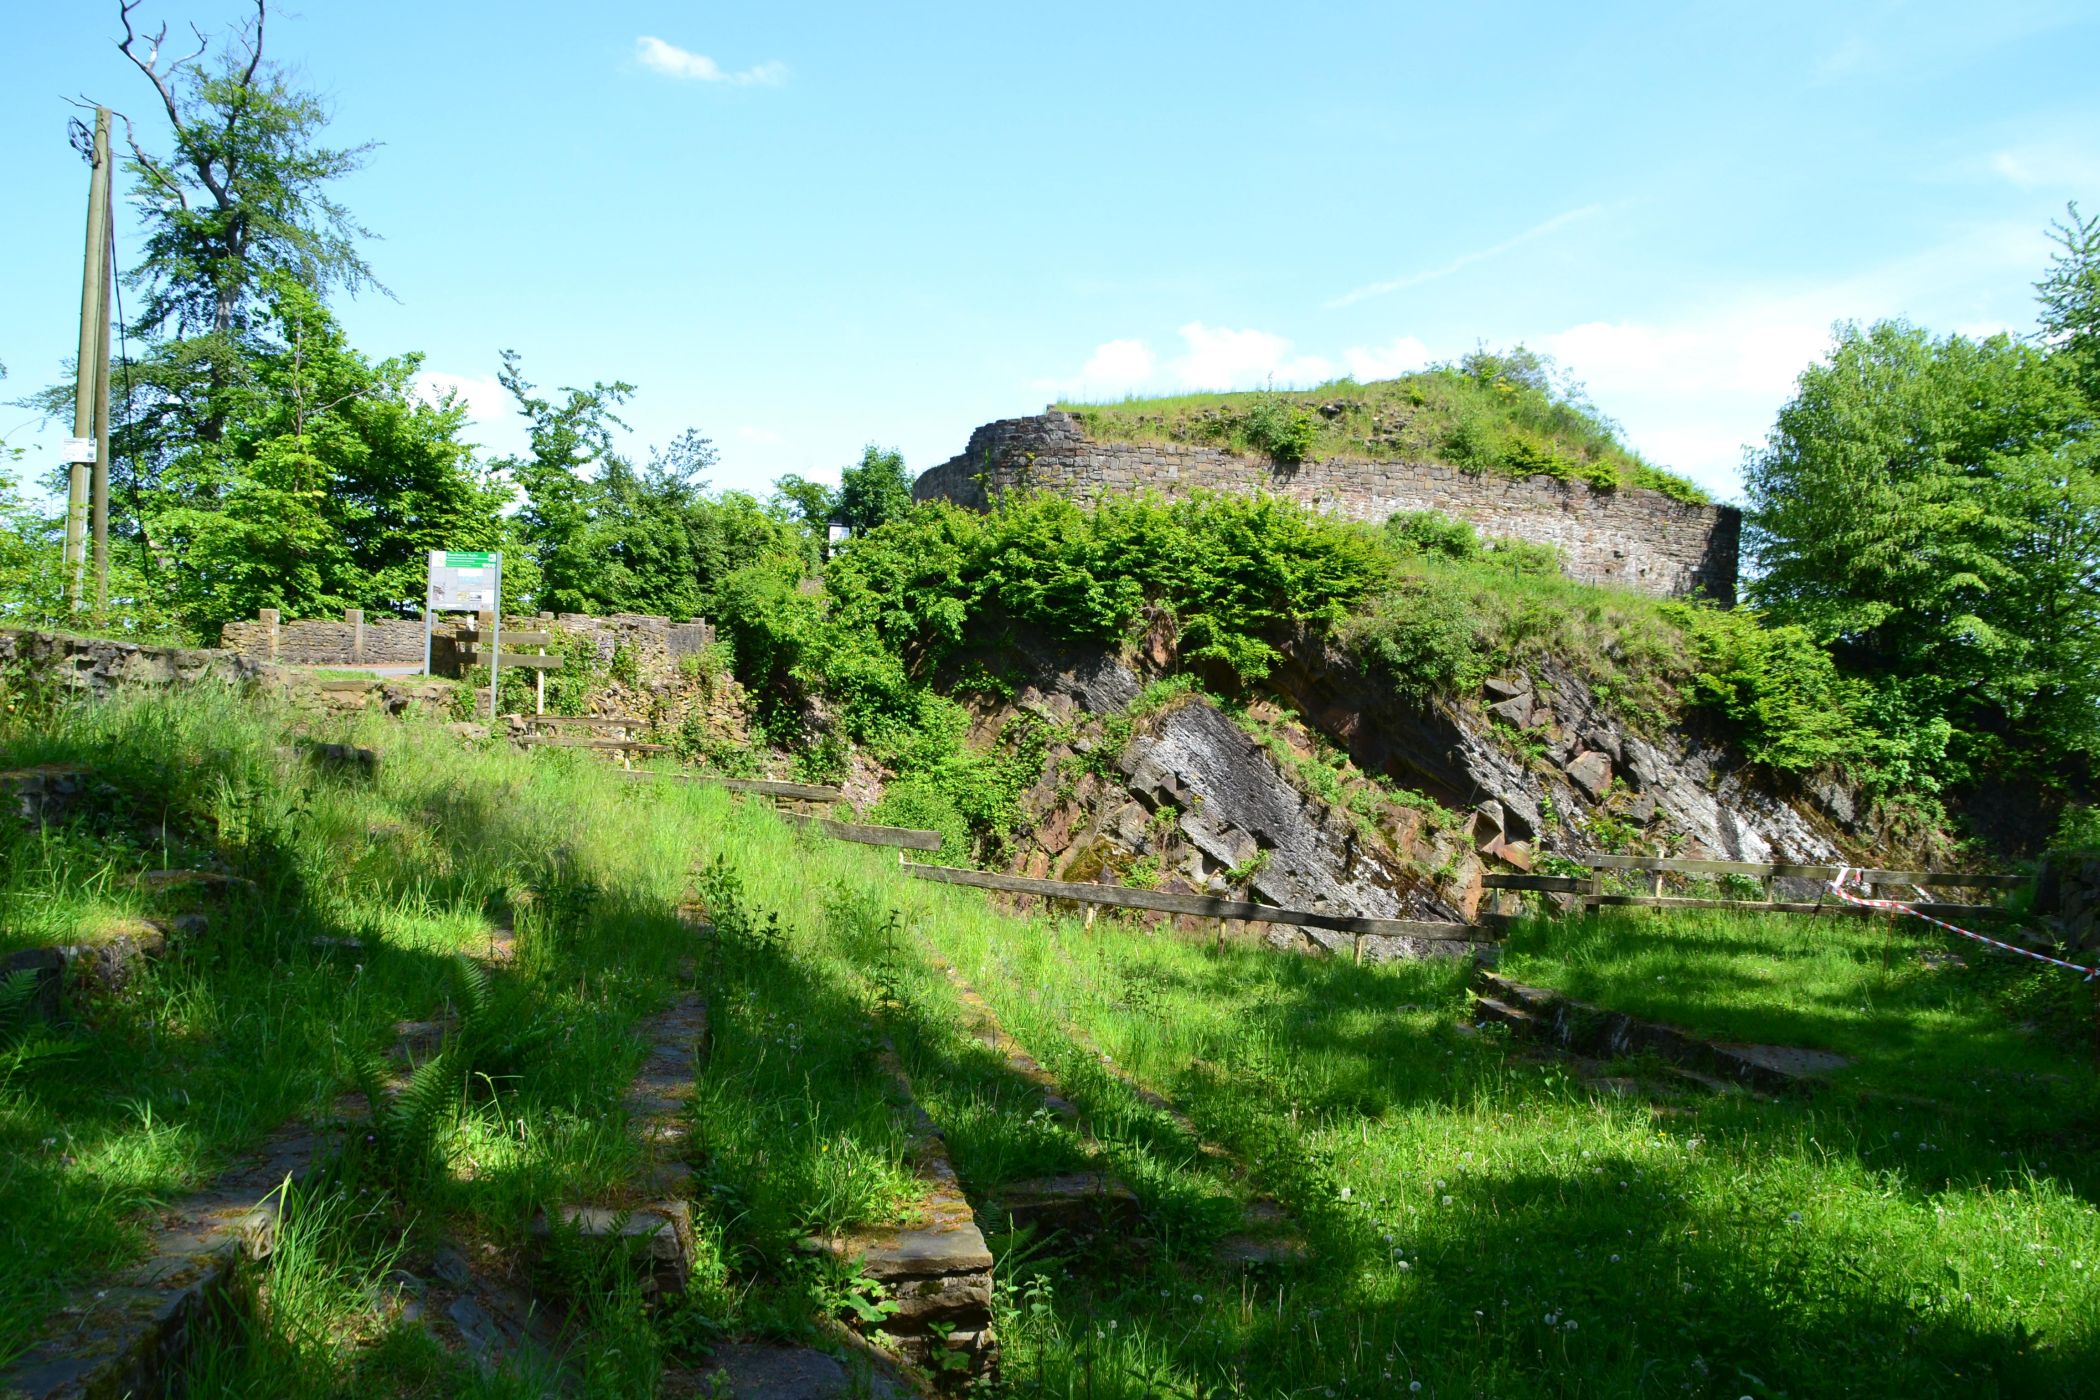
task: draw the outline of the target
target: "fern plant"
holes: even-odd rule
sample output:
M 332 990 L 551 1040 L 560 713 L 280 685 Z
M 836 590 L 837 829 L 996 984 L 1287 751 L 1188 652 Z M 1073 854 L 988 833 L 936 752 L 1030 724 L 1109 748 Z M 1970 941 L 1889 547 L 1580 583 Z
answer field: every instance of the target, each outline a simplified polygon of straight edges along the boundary
M 442 1051 L 414 1069 L 397 1091 L 382 1057 L 367 1055 L 356 1064 L 357 1079 L 370 1107 L 370 1143 L 384 1174 L 403 1185 L 421 1184 L 435 1176 L 442 1166 L 438 1152 L 439 1136 L 447 1120 L 455 1115 L 461 1098 L 463 1077 L 452 1054 Z
M 77 1054 L 80 1047 L 55 1035 L 42 1020 L 37 1007 L 41 978 L 34 969 L 22 969 L 0 978 L 0 1094 L 10 1088 L 18 1076 L 52 1064 Z

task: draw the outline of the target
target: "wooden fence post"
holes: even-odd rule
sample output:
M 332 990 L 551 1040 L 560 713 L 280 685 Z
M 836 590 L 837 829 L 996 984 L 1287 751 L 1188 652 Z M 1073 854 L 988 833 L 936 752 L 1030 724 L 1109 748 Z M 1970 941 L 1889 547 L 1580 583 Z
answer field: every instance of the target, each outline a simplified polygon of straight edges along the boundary
M 266 637 L 268 658 L 273 662 L 277 660 L 279 653 L 279 630 L 280 614 L 277 608 L 260 608 L 257 616 L 267 629 Z
M 353 664 L 361 663 L 364 658 L 364 613 L 362 609 L 352 608 L 345 611 L 344 618 L 350 629 L 350 658 Z

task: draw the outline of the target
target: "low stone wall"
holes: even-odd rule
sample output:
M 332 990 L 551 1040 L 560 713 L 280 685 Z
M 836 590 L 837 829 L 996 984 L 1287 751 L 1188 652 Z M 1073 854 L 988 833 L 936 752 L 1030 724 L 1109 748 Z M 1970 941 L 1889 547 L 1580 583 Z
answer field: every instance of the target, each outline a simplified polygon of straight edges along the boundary
M 252 681 L 262 672 L 260 663 L 229 650 L 188 649 L 25 630 L 0 630 L 0 666 L 25 668 L 43 682 L 74 691 L 100 696 L 122 685 L 176 685 L 214 678 L 232 682 Z
M 420 665 L 424 657 L 424 625 L 420 619 L 366 619 L 361 610 L 351 610 L 341 619 L 280 620 L 276 609 L 263 609 L 256 620 L 229 622 L 221 627 L 220 646 L 256 660 L 281 664 L 332 667 L 401 666 Z
M 256 619 L 226 623 L 221 630 L 221 648 L 254 661 L 294 666 L 351 668 L 422 665 L 425 653 L 425 623 L 420 619 L 367 619 L 355 609 L 340 619 L 281 620 L 275 609 L 264 609 Z M 502 624 L 506 633 L 558 629 L 568 636 L 586 638 L 597 661 L 608 664 L 624 644 L 637 659 L 638 674 L 645 678 L 668 676 L 682 657 L 698 653 L 716 639 L 713 627 L 702 618 L 676 624 L 666 616 L 629 614 L 606 616 L 543 613 L 536 616 L 507 616 Z M 476 634 L 473 620 L 457 614 L 440 617 L 431 628 L 433 669 L 442 675 L 456 673 L 459 640 Z
M 1559 548 L 1570 577 L 1669 597 L 1698 593 L 1732 605 L 1736 590 L 1741 515 L 1733 507 L 1687 504 L 1645 489 L 1602 490 L 1548 478 L 1469 472 L 1439 464 L 1338 458 L 1287 466 L 1210 447 L 1169 443 L 1118 443 L 1093 440 L 1073 416 L 1053 410 L 1037 416 L 996 422 L 977 429 L 963 454 L 922 474 L 914 485 L 914 500 L 945 498 L 981 510 L 996 493 L 1034 489 L 1055 491 L 1082 500 L 1148 488 L 1170 497 L 1199 489 L 1236 492 L 1264 491 L 1350 518 L 1381 521 L 1397 512 L 1432 510 L 1472 522 L 1484 535 L 1512 537 Z

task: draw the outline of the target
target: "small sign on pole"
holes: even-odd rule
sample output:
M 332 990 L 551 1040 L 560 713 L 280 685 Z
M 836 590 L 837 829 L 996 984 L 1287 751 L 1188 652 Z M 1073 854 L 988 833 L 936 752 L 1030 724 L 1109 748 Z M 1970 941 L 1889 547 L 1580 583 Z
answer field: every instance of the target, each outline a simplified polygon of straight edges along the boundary
M 497 551 L 429 551 L 429 577 L 425 615 L 426 628 L 425 675 L 431 670 L 431 650 L 435 614 L 441 611 L 491 612 L 493 624 L 489 658 L 491 677 L 491 719 L 496 718 L 499 701 L 497 690 L 501 632 L 501 553 Z

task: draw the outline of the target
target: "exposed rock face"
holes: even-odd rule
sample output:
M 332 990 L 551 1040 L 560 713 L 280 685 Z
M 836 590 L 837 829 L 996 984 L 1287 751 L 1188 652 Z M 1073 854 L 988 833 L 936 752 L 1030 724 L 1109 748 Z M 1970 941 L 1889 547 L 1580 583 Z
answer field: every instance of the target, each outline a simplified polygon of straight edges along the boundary
M 1372 821 L 1304 789 L 1260 740 L 1201 697 L 1182 696 L 1136 721 L 1128 741 L 1112 756 L 1099 751 L 1113 740 L 1102 722 L 1126 712 L 1142 691 L 1137 673 L 1109 655 L 1031 656 L 1038 678 L 1009 704 L 979 717 L 976 741 L 989 744 L 1017 717 L 1033 718 L 1054 730 L 1043 777 L 1022 801 L 1029 839 L 1008 863 L 1017 874 L 1076 880 L 1143 881 L 1171 891 L 1250 897 L 1282 907 L 1440 921 L 1464 920 L 1478 903 L 1480 868 L 1466 830 L 1432 831 L 1415 810 L 1391 808 Z M 1317 737 L 1268 706 L 1282 743 L 1309 756 Z
M 1477 823 L 1484 853 L 1525 869 L 1537 850 L 1583 855 L 1601 849 L 1592 824 L 1597 816 L 1680 835 L 1683 854 L 1749 861 L 1824 862 L 1841 856 L 1834 831 L 1824 829 L 1773 791 L 1724 747 L 1686 732 L 1649 740 L 1624 730 L 1575 673 L 1553 665 L 1534 666 L 1531 676 L 1495 679 L 1478 700 L 1414 705 L 1364 676 L 1344 657 L 1302 645 L 1275 679 L 1278 691 L 1314 724 L 1343 744 L 1361 767 L 1422 788 L 1448 805 L 1467 808 L 1492 801 L 1494 818 Z M 1525 737 L 1545 751 L 1536 762 L 1521 757 L 1488 719 L 1519 698 L 1530 703 Z
M 1261 899 L 1288 908 L 1346 911 L 1374 916 L 1456 920 L 1461 914 L 1395 862 L 1392 853 L 1367 844 L 1344 812 L 1297 789 L 1255 741 L 1209 704 L 1195 701 L 1161 716 L 1151 731 L 1135 738 L 1120 762 L 1131 790 L 1155 810 L 1170 802 L 1180 810 L 1178 829 L 1199 852 L 1230 871 L 1261 862 L 1247 884 Z

